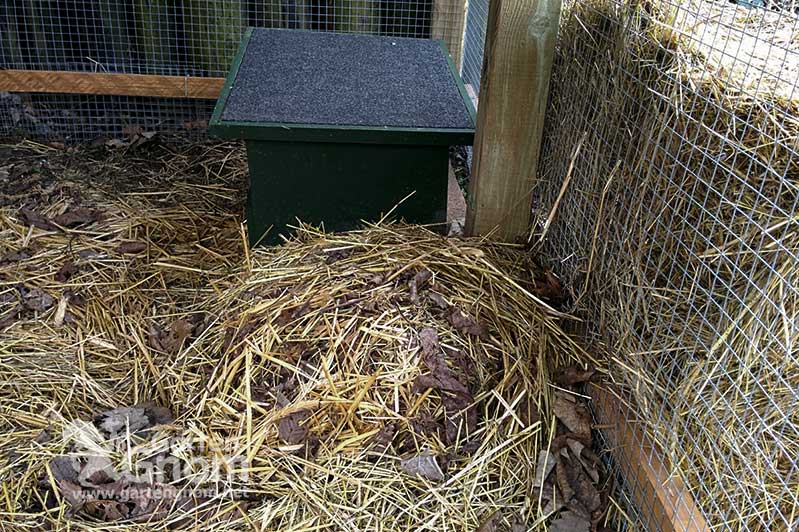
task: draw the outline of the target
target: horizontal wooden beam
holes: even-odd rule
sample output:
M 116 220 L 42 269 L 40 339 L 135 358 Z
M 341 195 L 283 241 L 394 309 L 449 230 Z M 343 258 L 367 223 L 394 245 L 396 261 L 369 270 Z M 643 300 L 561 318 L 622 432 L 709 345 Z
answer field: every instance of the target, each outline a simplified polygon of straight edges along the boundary
M 224 78 L 130 74 L 118 74 L 86 72 L 17 70 L 0 70 L 0 92 L 49 93 L 131 96 L 201 99 L 216 99 L 221 91 L 224 83 Z
M 637 508 L 649 529 L 667 532 L 710 532 L 710 528 L 688 489 L 677 475 L 673 475 L 667 467 L 667 461 L 658 447 L 640 428 L 628 407 L 611 391 L 603 386 L 591 384 L 589 390 L 600 425 L 599 429 L 604 433 L 615 461 L 628 485 Z

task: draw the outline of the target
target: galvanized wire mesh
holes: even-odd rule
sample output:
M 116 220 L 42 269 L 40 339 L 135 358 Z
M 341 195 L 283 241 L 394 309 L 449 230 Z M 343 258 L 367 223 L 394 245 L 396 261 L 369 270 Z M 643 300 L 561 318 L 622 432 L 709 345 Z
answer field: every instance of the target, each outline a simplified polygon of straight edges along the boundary
M 609 356 L 612 377 L 635 414 L 618 413 L 631 427 L 641 427 L 656 442 L 672 476 L 686 485 L 681 505 L 694 501 L 713 530 L 783 531 L 799 529 L 799 272 L 796 259 L 799 254 L 799 91 L 799 38 L 796 6 L 787 2 L 643 1 L 589 0 L 564 4 L 551 91 L 535 206 L 545 218 L 566 180 L 566 190 L 546 239 L 548 255 L 561 258 L 555 266 L 571 287 L 576 312 L 584 316 L 594 343 Z M 667 517 L 652 510 L 635 478 L 627 478 L 633 513 L 648 530 L 668 530 Z M 653 463 L 656 452 L 645 448 L 644 457 Z
M 216 77 L 225 76 L 244 29 L 251 26 L 443 39 L 452 48 L 459 48 L 463 33 L 465 1 L 451 0 L 188 0 L 181 2 L 162 0 L 79 0 L 68 2 L 52 0 L 21 0 L 0 3 L 0 69 L 91 72 Z M 196 132 L 197 121 L 207 119 L 211 106 L 206 102 L 131 97 L 5 94 L 0 101 L 2 108 L 23 108 L 23 112 L 4 112 L 0 114 L 0 136 L 19 135 L 72 140 L 87 140 L 99 135 L 118 135 L 130 125 L 166 131 Z
M 463 60 L 461 74 L 464 83 L 472 85 L 475 91 L 479 93 L 480 80 L 482 67 L 488 11 L 489 0 L 468 0 L 468 5 L 464 36 Z

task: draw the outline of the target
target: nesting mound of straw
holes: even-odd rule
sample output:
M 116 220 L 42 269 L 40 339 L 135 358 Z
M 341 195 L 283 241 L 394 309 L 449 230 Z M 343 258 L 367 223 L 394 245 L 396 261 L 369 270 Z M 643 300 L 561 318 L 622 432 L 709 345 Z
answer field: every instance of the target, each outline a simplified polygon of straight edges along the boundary
M 796 91 L 797 45 L 795 15 L 741 7 L 727 2 L 618 2 L 597 0 L 570 3 L 565 11 L 555 68 L 542 167 L 541 205 L 553 205 L 567 175 L 566 191 L 548 235 L 547 254 L 564 258 L 560 272 L 573 289 L 576 309 L 611 362 L 611 374 L 623 389 L 641 423 L 666 454 L 674 475 L 683 480 L 710 523 L 725 530 L 793 530 L 799 510 L 799 480 L 795 475 L 799 445 L 799 356 L 797 352 L 799 293 L 796 263 L 799 252 L 796 209 L 799 199 L 799 95 Z
M 334 236 L 301 226 L 297 238 L 279 247 L 248 251 L 238 215 L 243 161 L 238 148 L 222 145 L 96 159 L 29 144 L 14 164 L 0 169 L 26 187 L 22 194 L 7 179 L 0 214 L 0 334 L 2 526 L 9 529 L 46 527 L 78 529 L 329 530 L 603 530 L 610 521 L 607 474 L 592 447 L 591 422 L 584 399 L 573 391 L 594 372 L 584 369 L 589 357 L 560 329 L 559 285 L 530 252 L 519 247 L 444 238 L 419 226 L 383 225 Z

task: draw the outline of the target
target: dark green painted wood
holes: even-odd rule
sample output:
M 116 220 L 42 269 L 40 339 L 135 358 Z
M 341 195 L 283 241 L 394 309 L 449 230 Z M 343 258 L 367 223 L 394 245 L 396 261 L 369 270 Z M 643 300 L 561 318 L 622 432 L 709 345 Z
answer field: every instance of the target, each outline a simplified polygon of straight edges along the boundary
M 247 211 L 247 219 L 250 242 L 275 243 L 280 241 L 279 235 L 290 233 L 285 225 L 297 225 L 297 220 L 317 225 L 323 223 L 327 230 L 348 230 L 359 227 L 361 220 L 376 221 L 409 194 L 415 193 L 397 208 L 392 217 L 422 224 L 446 222 L 448 163 L 448 148 L 443 146 L 378 145 L 247 141 L 247 151 L 251 181 Z
M 298 220 L 338 231 L 356 228 L 364 221 L 376 221 L 407 197 L 392 214 L 392 218 L 423 224 L 436 224 L 443 230 L 446 220 L 448 165 L 448 146 L 473 143 L 474 130 L 340 126 L 313 124 L 282 124 L 247 122 L 225 122 L 220 119 L 228 97 L 234 83 L 253 30 L 249 28 L 244 34 L 209 124 L 211 136 L 246 140 L 251 185 L 248 198 L 247 221 L 251 244 L 281 242 L 280 235 L 291 234 L 288 226 L 297 224 Z M 451 59 L 449 63 L 453 78 L 473 119 L 475 111 Z
M 221 138 L 233 138 L 242 139 L 246 137 L 225 137 L 225 128 L 221 126 L 221 115 L 232 87 L 237 75 L 245 52 L 252 35 L 254 28 L 251 27 L 245 30 L 237 51 L 234 57 L 221 92 L 214 109 L 209 125 L 209 135 Z
M 245 122 L 216 122 L 212 121 L 209 125 L 210 135 L 220 138 L 271 141 L 320 142 L 339 143 L 426 145 L 438 145 L 443 146 L 472 144 L 474 135 L 473 130 L 450 129 L 391 128 L 355 126 L 333 126 L 314 124 L 284 124 Z
M 470 97 L 460 76 L 458 69 L 453 61 L 445 42 L 442 40 L 438 40 L 439 44 L 450 68 L 450 72 L 457 88 L 471 117 L 474 124 L 477 122 L 477 115 L 476 110 Z

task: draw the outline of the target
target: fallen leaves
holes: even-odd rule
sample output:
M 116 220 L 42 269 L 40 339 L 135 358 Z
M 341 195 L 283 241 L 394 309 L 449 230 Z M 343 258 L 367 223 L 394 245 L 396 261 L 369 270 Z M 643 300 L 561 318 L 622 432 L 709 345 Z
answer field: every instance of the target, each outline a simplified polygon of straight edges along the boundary
M 100 211 L 83 207 L 79 207 L 65 211 L 65 212 L 50 219 L 27 208 L 22 207 L 19 212 L 19 216 L 20 220 L 23 224 L 32 226 L 47 231 L 60 230 L 66 228 L 72 228 L 93 223 L 101 220 L 102 216 Z
M 54 458 L 48 464 L 54 488 L 70 506 L 70 513 L 83 515 L 109 523 L 120 521 L 144 522 L 162 518 L 178 507 L 186 510 L 197 502 L 190 498 L 180 499 L 178 487 L 164 483 L 159 480 L 145 479 L 129 471 L 118 470 L 110 458 L 113 454 L 105 448 L 111 446 L 113 441 L 129 441 L 134 445 L 141 445 L 147 442 L 152 430 L 161 425 L 172 423 L 173 419 L 169 409 L 148 404 L 142 404 L 102 412 L 94 416 L 92 423 L 79 422 L 71 425 L 65 434 L 72 443 L 65 453 Z M 50 485 L 47 477 L 41 480 L 44 485 Z M 95 442 L 87 446 L 88 441 Z M 168 450 L 168 445 L 161 452 Z
M 487 330 L 486 326 L 480 323 L 475 319 L 463 312 L 455 306 L 451 306 L 447 312 L 446 317 L 447 319 L 453 327 L 461 332 L 478 337 L 482 337 L 487 334 Z
M 559 421 L 563 423 L 569 431 L 580 436 L 590 437 L 591 429 L 591 416 L 585 404 L 577 399 L 574 395 L 560 391 L 556 391 L 554 402 L 552 406 L 553 412 Z
M 566 511 L 561 513 L 559 517 L 551 522 L 548 528 L 550 532 L 590 532 L 591 528 L 591 521 L 574 512 Z
M 166 353 L 177 353 L 183 345 L 185 341 L 192 336 L 195 327 L 186 319 L 182 318 L 173 322 L 170 326 L 168 331 L 164 331 L 155 323 L 151 323 L 148 333 L 148 342 L 150 346 L 158 351 Z
M 394 423 L 388 423 L 379 430 L 377 434 L 371 439 L 370 444 L 372 444 L 371 451 L 379 454 L 386 452 L 391 444 L 397 432 L 397 425 Z
M 308 435 L 308 430 L 302 424 L 311 414 L 306 410 L 289 414 L 281 419 L 278 424 L 278 433 L 280 438 L 284 441 L 290 444 L 299 444 L 305 441 Z
M 419 302 L 419 292 L 432 277 L 432 273 L 428 270 L 422 270 L 415 275 L 409 282 L 410 300 L 416 304 Z
M 590 381 L 596 375 L 596 370 L 590 367 L 585 369 L 580 366 L 575 364 L 558 368 L 555 373 L 554 380 L 556 384 L 563 386 L 568 386 L 582 383 Z
M 120 433 L 139 434 L 155 426 L 172 423 L 173 419 L 169 409 L 148 404 L 129 407 L 124 407 L 100 413 L 93 418 L 94 425 L 110 437 L 114 437 Z
M 477 427 L 477 413 L 473 406 L 473 397 L 467 385 L 461 382 L 452 370 L 448 367 L 435 330 L 431 328 L 425 328 L 419 334 L 419 339 L 422 352 L 422 361 L 431 372 L 418 376 L 414 383 L 414 388 L 418 391 L 430 388 L 441 391 L 441 400 L 444 410 L 445 440 L 447 444 L 451 444 L 459 440 L 464 441 Z
M 49 219 L 26 208 L 20 208 L 19 214 L 20 222 L 26 225 L 35 227 L 47 231 L 55 229 L 54 224 Z
M 147 243 L 144 242 L 132 241 L 120 243 L 115 249 L 115 252 L 119 254 L 135 254 L 143 252 L 147 249 Z
M 69 280 L 73 275 L 79 271 L 79 267 L 75 263 L 71 261 L 66 261 L 62 266 L 56 273 L 54 276 L 54 280 L 58 282 L 65 282 Z
M 19 289 L 22 296 L 23 305 L 26 309 L 38 312 L 42 312 L 51 308 L 54 304 L 54 298 L 47 293 L 40 289 L 36 288 L 28 290 L 23 287 Z
M 52 219 L 53 223 L 60 227 L 68 228 L 72 228 L 87 224 L 93 223 L 101 219 L 101 214 L 98 210 L 81 207 L 71 210 L 69 210 L 60 215 L 56 216 Z
M 552 411 L 558 421 L 556 436 L 550 443 L 550 450 L 539 454 L 534 487 L 538 489 L 545 504 L 544 513 L 550 516 L 565 508 L 549 525 L 549 531 L 570 532 L 590 532 L 597 529 L 597 524 L 607 508 L 607 501 L 602 492 L 604 466 L 597 455 L 590 448 L 592 442 L 591 427 L 591 415 L 585 398 L 568 388 L 589 381 L 595 374 L 594 369 L 584 369 L 579 366 L 566 366 L 555 371 L 555 381 L 567 388 L 555 390 Z
M 401 460 L 400 465 L 403 470 L 410 475 L 420 477 L 435 482 L 442 482 L 445 478 L 444 474 L 434 455 L 428 452 L 423 452 L 422 454 Z

